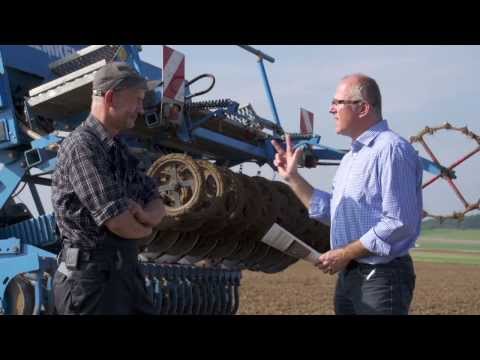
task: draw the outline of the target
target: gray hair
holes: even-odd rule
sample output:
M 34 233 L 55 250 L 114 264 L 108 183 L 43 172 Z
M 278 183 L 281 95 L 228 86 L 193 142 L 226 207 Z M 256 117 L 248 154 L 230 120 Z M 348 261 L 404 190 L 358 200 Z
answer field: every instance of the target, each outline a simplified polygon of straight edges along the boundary
M 355 83 L 351 87 L 351 96 L 356 99 L 360 99 L 370 104 L 377 115 L 382 119 L 382 104 L 381 95 L 379 87 L 377 83 L 374 79 L 367 76 L 363 74 L 354 74 L 346 76 L 341 80 L 353 78 L 355 79 Z

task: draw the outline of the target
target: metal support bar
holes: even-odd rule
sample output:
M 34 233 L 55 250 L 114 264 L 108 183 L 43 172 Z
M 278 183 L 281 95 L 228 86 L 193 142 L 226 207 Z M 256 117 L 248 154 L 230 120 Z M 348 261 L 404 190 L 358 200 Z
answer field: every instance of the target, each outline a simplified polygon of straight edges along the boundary
M 457 166 L 475 154 L 480 151 L 480 147 L 478 147 L 478 148 L 474 150 L 448 167 L 448 168 L 445 170 L 450 171 Z M 441 171 L 438 175 L 431 179 L 426 183 L 421 187 L 424 188 L 425 188 L 442 176 L 443 174 Z
M 240 152 L 239 157 L 242 155 L 250 156 L 263 159 L 267 158 L 265 151 L 258 147 L 223 135 L 207 129 L 203 128 L 196 128 L 192 133 L 193 135 L 202 139 L 217 143 L 234 149 Z
M 447 178 L 446 180 L 452 188 L 457 196 L 463 204 L 465 208 L 468 208 L 469 204 L 468 203 L 463 196 L 456 185 L 453 182 L 450 178 Z
M 466 209 L 469 205 L 467 201 L 466 201 L 450 177 L 446 177 L 446 180 L 452 188 L 457 196 L 464 205 Z M 420 138 L 419 141 L 425 149 L 435 163 L 439 166 L 441 166 L 438 160 L 423 139 L 424 138 Z M 422 188 L 424 188 L 428 185 L 432 183 L 433 183 L 434 180 L 429 182 L 429 184 L 423 186 Z
M 52 181 L 51 179 L 43 178 L 39 176 L 31 175 L 26 175 L 23 180 L 25 182 L 34 183 L 32 184 L 47 186 L 51 186 Z
M 420 160 L 422 163 L 423 170 L 439 177 L 442 175 L 442 171 L 444 171 L 443 167 L 429 160 L 422 157 L 420 157 Z
M 3 167 L 0 168 L 0 209 L 3 207 L 15 190 L 20 182 L 21 182 L 25 172 L 25 168 L 22 160 L 17 160 L 12 163 L 7 163 L 3 161 L 2 157 L 2 153 L 0 151 L 0 163 L 3 163 Z
M 436 165 L 441 166 L 440 163 L 436 157 L 430 149 L 426 143 L 423 139 L 422 137 L 419 141 L 422 145 L 426 151 L 430 156 Z
M 218 109 L 220 110 L 217 110 L 208 114 L 201 119 L 191 123 L 189 127 L 189 131 L 191 132 L 205 123 L 210 119 L 214 117 L 219 115 L 223 115 L 225 113 L 223 109 Z
M 262 77 L 265 89 L 267 94 L 267 98 L 269 102 L 273 116 L 277 126 L 281 128 L 281 126 L 279 118 L 274 100 L 272 92 L 270 86 L 265 68 L 262 60 L 261 57 L 258 61 L 260 70 Z
M 248 45 L 238 45 L 238 46 L 251 53 L 257 56 L 262 59 L 264 59 L 272 63 L 276 62 L 274 61 L 276 60 L 272 57 L 266 54 L 261 51 L 254 48 Z
M 267 99 L 269 102 L 273 116 L 278 127 L 281 128 L 281 126 L 276 107 L 267 75 L 263 62 L 264 59 L 272 63 L 276 62 L 274 58 L 248 45 L 238 45 L 238 46 L 251 53 L 257 56 L 261 75 L 264 85 L 267 96 Z
M 28 182 L 27 184 L 32 195 L 32 197 L 37 208 L 38 214 L 41 216 L 45 215 L 45 211 L 41 200 L 38 192 L 34 183 Z

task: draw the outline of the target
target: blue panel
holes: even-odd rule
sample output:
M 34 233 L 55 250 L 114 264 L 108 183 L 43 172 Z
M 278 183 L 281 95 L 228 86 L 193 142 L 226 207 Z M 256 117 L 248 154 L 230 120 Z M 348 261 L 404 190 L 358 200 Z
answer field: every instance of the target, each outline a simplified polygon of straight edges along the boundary
M 32 74 L 39 76 L 46 79 L 50 79 L 54 76 L 49 69 L 48 65 L 53 62 L 87 46 L 88 45 L 0 45 L 0 50 L 4 57 L 4 65 L 10 67 Z
M 11 97 L 11 93 L 9 84 L 8 75 L 6 71 L 4 66 L 5 60 L 5 54 L 0 50 L 0 109 L 5 109 L 11 107 L 12 102 Z
M 57 241 L 55 234 L 55 226 L 56 226 L 54 214 L 48 214 L 37 218 L 31 219 L 6 227 L 0 229 L 0 238 L 14 237 L 20 239 L 22 243 L 34 245 L 40 247 L 53 244 Z
M 42 250 L 30 245 L 24 245 L 21 254 L 16 254 L 0 255 L 0 311 L 3 311 L 7 305 L 4 298 L 5 290 L 12 278 L 21 273 L 26 273 L 39 270 L 47 261 L 48 258 L 51 262 L 56 258 L 55 254 Z M 36 286 L 36 297 L 35 301 L 37 310 L 42 301 L 39 295 L 41 296 L 40 287 Z M 9 241 L 13 239 L 8 239 Z M 0 240 L 1 242 L 5 240 Z
M 2 87 L 3 78 L 5 73 L 5 70 L 3 64 L 3 58 L 1 50 L 0 52 L 0 108 L 1 108 L 7 105 L 5 105 L 6 97 L 6 88 L 5 90 L 3 85 Z
M 20 252 L 20 241 L 18 238 L 10 237 L 12 238 L 5 239 L 1 239 L 0 241 L 0 255 L 12 254 L 16 254 Z M 3 236 L 1 235 L 0 235 L 0 239 Z
M 6 165 L 6 161 L 2 161 L 7 157 L 5 153 L 0 151 L 0 209 L 2 208 L 18 185 L 23 177 L 25 173 L 25 169 L 21 165 L 23 159 L 21 158 L 12 163 Z
M 46 79 L 50 79 L 54 76 L 50 71 L 48 65 L 53 62 L 90 45 L 0 45 L 0 50 L 4 55 L 4 62 L 5 66 L 11 67 L 25 72 L 39 76 Z M 150 79 L 161 79 L 162 74 L 161 69 L 150 64 L 140 61 L 141 72 Z M 126 47 L 131 54 L 135 53 L 136 61 L 138 61 L 138 54 L 134 48 L 127 45 Z
M 9 138 L 7 123 L 6 119 L 1 119 L 0 117 L 0 143 L 9 141 L 10 136 Z
M 18 131 L 15 119 L 13 114 L 11 110 L 13 108 L 8 74 L 5 70 L 4 66 L 5 60 L 5 56 L 4 52 L 0 50 L 0 116 L 0 120 L 5 131 L 4 141 L 0 141 L 0 149 L 8 148 L 19 143 L 18 135 Z M 8 137 L 8 141 L 6 140 Z
M 1 45 L 0 47 L 0 75 L 3 75 L 5 71 L 3 60 L 3 54 L 2 56 Z
M 159 68 L 155 66 L 145 62 L 141 61 L 142 67 L 143 76 L 147 77 L 150 80 L 162 80 L 162 70 Z
M 4 124 L 7 135 L 8 141 L 0 142 L 0 149 L 5 149 L 17 144 L 20 142 L 16 120 L 13 114 L 10 110 L 6 110 L 8 111 L 0 112 L 0 121 Z

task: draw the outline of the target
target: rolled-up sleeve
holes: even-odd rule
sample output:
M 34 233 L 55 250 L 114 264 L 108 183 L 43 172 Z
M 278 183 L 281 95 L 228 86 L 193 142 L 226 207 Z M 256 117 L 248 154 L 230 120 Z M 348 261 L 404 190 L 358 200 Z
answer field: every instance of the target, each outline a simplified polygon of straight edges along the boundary
M 330 203 L 332 194 L 321 190 L 315 189 L 309 204 L 309 217 L 313 219 L 317 220 L 327 225 L 330 225 L 331 218 L 330 217 Z
M 418 236 L 422 208 L 421 189 L 421 171 L 417 154 L 403 144 L 393 144 L 379 155 L 379 166 L 382 201 L 382 213 L 379 222 L 360 238 L 361 242 L 371 253 L 382 256 L 396 256 L 406 250 L 412 238 Z

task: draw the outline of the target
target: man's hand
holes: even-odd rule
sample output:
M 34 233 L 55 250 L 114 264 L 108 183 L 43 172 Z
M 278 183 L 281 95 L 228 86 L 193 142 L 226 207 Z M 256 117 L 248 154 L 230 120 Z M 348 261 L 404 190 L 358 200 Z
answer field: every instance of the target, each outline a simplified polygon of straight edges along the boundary
M 349 262 L 355 259 L 363 257 L 372 255 L 363 245 L 359 239 L 342 248 L 328 251 L 320 256 L 318 264 L 316 266 L 320 269 L 325 273 L 334 274 L 346 268 Z
M 311 199 L 314 192 L 313 187 L 299 174 L 297 169 L 299 160 L 302 155 L 302 150 L 299 148 L 293 152 L 293 147 L 290 135 L 286 134 L 286 150 L 283 150 L 281 146 L 277 142 L 273 140 L 272 143 L 276 151 L 274 162 L 274 164 L 277 168 L 280 175 L 289 185 L 296 195 L 304 205 L 307 208 L 309 208 Z
M 276 151 L 274 164 L 278 169 L 279 174 L 285 181 L 289 182 L 293 177 L 297 177 L 298 173 L 297 169 L 299 160 L 302 154 L 302 150 L 299 148 L 293 152 L 293 145 L 289 134 L 286 134 L 286 151 L 273 139 L 272 144 Z
M 131 199 L 127 199 L 128 203 L 128 210 L 134 215 L 142 211 L 143 210 L 141 206 L 138 203 Z
M 339 249 L 331 250 L 321 255 L 319 259 L 319 263 L 316 266 L 325 273 L 329 273 L 331 275 L 336 273 L 346 268 L 351 259 L 348 254 L 343 247 Z
M 148 202 L 144 208 L 144 211 L 148 213 L 152 222 L 154 228 L 155 227 L 161 223 L 163 219 L 166 215 L 166 209 L 164 204 L 164 200 L 160 198 L 155 198 L 155 199 Z
M 152 227 L 147 225 L 142 222 L 138 220 L 138 215 L 141 211 L 141 207 L 136 203 L 132 201 L 133 202 L 129 202 L 129 208 L 120 214 L 107 220 L 104 225 L 113 233 L 123 238 L 128 239 L 138 239 L 152 235 Z
M 135 219 L 143 225 L 149 227 L 153 227 L 157 225 L 158 223 L 158 219 L 154 219 L 152 215 L 136 202 L 131 199 L 128 199 L 130 213 L 135 217 Z

